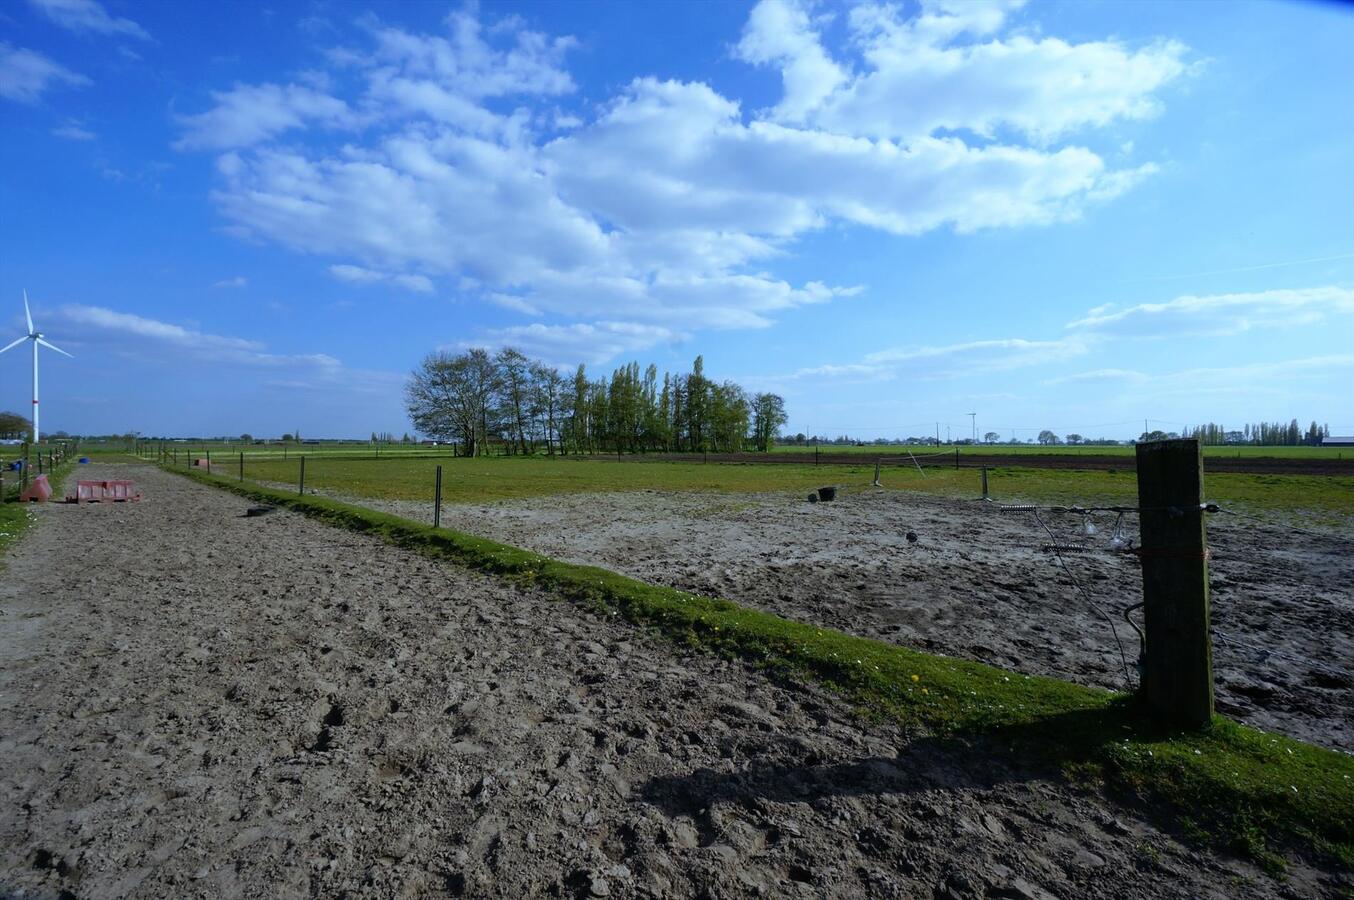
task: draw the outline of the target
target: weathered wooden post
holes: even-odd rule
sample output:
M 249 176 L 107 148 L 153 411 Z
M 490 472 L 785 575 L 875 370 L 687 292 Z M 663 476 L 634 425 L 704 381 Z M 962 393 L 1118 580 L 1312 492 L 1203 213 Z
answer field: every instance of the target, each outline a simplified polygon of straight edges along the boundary
M 981 470 L 982 495 L 982 499 L 986 500 L 989 499 L 988 468 L 987 466 L 983 466 Z
M 434 505 L 433 528 L 440 528 L 440 519 L 442 495 L 442 465 L 437 465 L 435 472 L 435 488 Z
M 300 458 L 299 494 L 304 496 L 305 468 L 306 456 L 303 454 Z
M 210 451 L 208 448 L 205 452 L 207 474 L 211 475 L 211 462 Z
M 244 477 L 244 454 L 242 450 L 239 454 L 239 481 L 243 483 Z
M 1164 724 L 1179 728 L 1200 728 L 1210 724 L 1214 708 L 1206 540 L 1204 523 L 1202 450 L 1197 439 L 1179 439 L 1139 443 L 1136 452 L 1141 538 L 1145 632 L 1145 653 L 1141 690 L 1149 714 Z

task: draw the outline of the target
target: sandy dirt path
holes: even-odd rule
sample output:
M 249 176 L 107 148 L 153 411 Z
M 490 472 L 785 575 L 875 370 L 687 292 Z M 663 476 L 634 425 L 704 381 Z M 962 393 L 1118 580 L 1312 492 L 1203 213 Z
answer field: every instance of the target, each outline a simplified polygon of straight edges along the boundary
M 685 653 L 628 625 L 288 513 L 243 518 L 246 501 L 149 467 L 92 467 L 135 478 L 147 495 L 140 504 L 44 507 L 40 525 L 13 550 L 0 582 L 0 895 L 26 897 L 847 896 L 1155 897 L 1316 896 L 1341 890 L 1336 877 L 1298 866 L 1286 884 L 1269 880 L 1244 863 L 1185 847 L 1142 816 L 1003 761 L 992 749 L 963 751 L 860 719 L 819 689 L 776 683 L 736 662 Z
M 1096 552 L 1063 554 L 1072 578 L 1045 547 L 1051 538 L 1028 513 L 997 513 L 991 505 L 895 491 L 851 489 L 832 503 L 807 503 L 802 496 L 651 491 L 577 495 L 443 507 L 443 524 L 571 561 L 602 566 L 650 582 L 730 599 L 792 618 L 916 648 L 1097 686 L 1123 690 L 1130 682 L 1107 616 L 1117 629 L 1133 680 L 1139 643 L 1121 612 L 1141 599 L 1141 568 L 1134 557 L 1107 552 L 1114 516 L 1097 515 L 1099 533 L 1090 540 L 1079 533 L 1081 517 L 1043 514 L 1058 543 L 1094 545 Z M 1218 514 L 1208 520 L 1218 710 L 1243 722 L 1354 753 L 1354 540 L 1315 536 Z M 431 504 L 351 499 L 428 522 Z M 1139 524 L 1131 514 L 1123 523 L 1135 543 Z

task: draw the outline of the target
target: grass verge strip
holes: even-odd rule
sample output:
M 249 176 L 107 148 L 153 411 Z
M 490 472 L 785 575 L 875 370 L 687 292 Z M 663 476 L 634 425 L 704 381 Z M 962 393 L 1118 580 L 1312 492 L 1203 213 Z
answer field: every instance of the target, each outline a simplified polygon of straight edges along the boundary
M 394 544 L 524 584 L 544 586 L 562 596 L 655 628 L 680 643 L 737 655 L 788 674 L 820 680 L 868 710 L 965 746 L 978 741 L 991 748 L 1016 749 L 1079 778 L 1091 778 L 1169 807 L 1194 833 L 1251 857 L 1273 871 L 1282 870 L 1284 850 L 1354 866 L 1354 757 L 1215 717 L 1213 727 L 1197 733 L 1169 734 L 1156 730 L 1139 715 L 1130 696 L 925 653 L 782 618 L 727 601 L 649 584 L 599 568 L 572 564 L 473 535 L 432 527 L 358 506 L 235 481 L 197 471 L 171 468 L 177 474 L 254 499 L 290 508 L 335 526 L 376 535 Z

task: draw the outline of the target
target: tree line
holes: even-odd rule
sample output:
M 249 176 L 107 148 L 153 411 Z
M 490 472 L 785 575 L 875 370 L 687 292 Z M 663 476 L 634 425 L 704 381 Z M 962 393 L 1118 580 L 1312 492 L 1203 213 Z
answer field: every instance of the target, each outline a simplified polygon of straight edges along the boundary
M 570 378 L 555 368 L 508 346 L 494 353 L 478 348 L 459 353 L 436 352 L 428 355 L 411 374 L 405 388 L 405 408 L 417 431 L 430 438 L 455 443 L 460 455 L 486 455 L 493 447 L 510 454 L 690 452 L 740 452 L 746 449 L 769 451 L 787 418 L 782 397 L 771 393 L 751 393 L 732 381 L 716 381 L 705 376 L 703 357 L 697 356 L 689 373 L 660 373 L 654 364 L 642 370 L 636 361 L 616 368 L 609 377 L 591 378 L 581 363 Z
M 1320 445 L 1324 438 L 1331 436 L 1329 426 L 1312 421 L 1304 432 L 1295 417 L 1287 424 L 1277 422 L 1247 424 L 1241 429 L 1228 429 L 1222 425 L 1212 423 L 1196 426 L 1188 426 L 1181 431 L 1183 436 L 1197 439 L 1204 444 L 1250 444 L 1272 446 Z

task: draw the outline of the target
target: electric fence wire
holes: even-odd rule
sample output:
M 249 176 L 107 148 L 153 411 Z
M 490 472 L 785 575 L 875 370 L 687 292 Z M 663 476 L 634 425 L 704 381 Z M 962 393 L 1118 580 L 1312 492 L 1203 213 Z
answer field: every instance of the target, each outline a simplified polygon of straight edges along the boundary
M 1057 547 L 1057 538 L 1036 510 L 1032 510 L 1035 519 L 1048 535 L 1053 547 L 1053 551 L 1060 565 L 1086 602 L 1106 621 L 1110 628 L 1116 642 L 1123 667 L 1126 683 L 1131 687 L 1132 679 L 1123 644 L 1113 620 L 1100 605 L 1096 603 L 1072 572 Z
M 1083 515 L 1096 512 L 1133 513 L 1156 511 L 1177 515 L 1192 507 L 1167 506 L 1159 507 L 1145 507 L 1120 505 L 1102 506 L 1014 504 L 997 504 L 997 510 L 1001 512 L 1059 512 Z M 1240 512 L 1234 509 L 1221 506 L 1214 502 L 1204 502 L 1197 507 L 1203 512 L 1218 513 L 1233 517 L 1254 521 L 1263 525 L 1313 537 L 1354 543 L 1354 537 L 1333 532 L 1323 532 L 1275 522 L 1260 516 Z M 990 498 L 980 498 L 980 502 L 997 503 Z
M 1217 510 L 1231 516 L 1255 521 L 1268 526 L 1313 537 L 1329 539 L 1345 542 L 1354 542 L 1354 537 L 1330 532 L 1319 532 L 1290 525 L 1277 523 L 1267 520 L 1262 517 L 1239 512 L 1233 509 L 1219 509 Z

